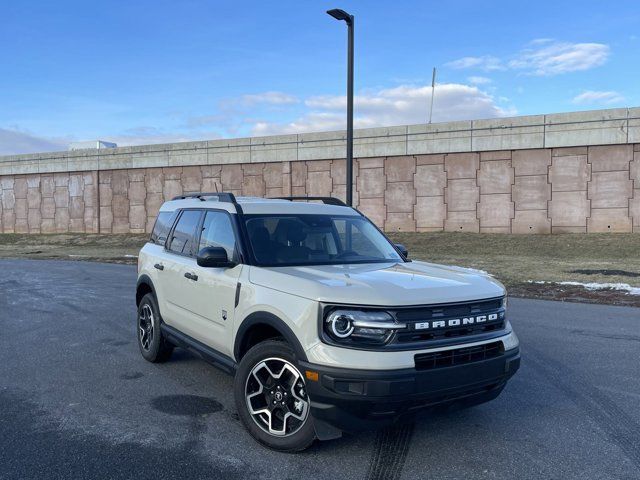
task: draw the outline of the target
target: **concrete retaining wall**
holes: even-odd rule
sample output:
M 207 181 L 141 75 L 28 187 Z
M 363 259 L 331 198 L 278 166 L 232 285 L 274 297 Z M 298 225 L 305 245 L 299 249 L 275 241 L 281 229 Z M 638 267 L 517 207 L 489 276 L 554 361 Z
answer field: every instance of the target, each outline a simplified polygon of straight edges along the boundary
M 514 118 L 359 130 L 356 135 L 355 200 L 360 209 L 387 231 L 463 231 L 497 233 L 640 232 L 640 108 Z M 344 132 L 321 133 L 161 145 L 0 157 L 0 231 L 6 233 L 102 232 L 106 233 L 149 232 L 161 202 L 183 192 L 224 190 L 243 195 L 271 196 L 288 195 L 330 195 L 344 198 L 345 187 Z

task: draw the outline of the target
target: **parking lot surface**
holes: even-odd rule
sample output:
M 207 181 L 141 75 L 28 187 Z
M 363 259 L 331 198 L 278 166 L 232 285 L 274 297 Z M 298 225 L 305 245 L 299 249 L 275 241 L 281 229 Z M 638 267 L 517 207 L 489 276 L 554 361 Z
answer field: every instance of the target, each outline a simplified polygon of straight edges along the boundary
M 0 260 L 0 479 L 109 478 L 160 479 L 164 478 L 343 479 L 526 479 L 640 479 L 640 309 L 633 308 L 511 299 L 508 314 L 521 340 L 522 367 L 497 400 L 472 409 L 428 416 L 412 424 L 322 443 L 299 455 L 273 452 L 257 445 L 239 423 L 232 398 L 232 378 L 180 349 L 167 364 L 153 365 L 144 361 L 137 350 L 135 319 L 135 267 L 84 262 Z

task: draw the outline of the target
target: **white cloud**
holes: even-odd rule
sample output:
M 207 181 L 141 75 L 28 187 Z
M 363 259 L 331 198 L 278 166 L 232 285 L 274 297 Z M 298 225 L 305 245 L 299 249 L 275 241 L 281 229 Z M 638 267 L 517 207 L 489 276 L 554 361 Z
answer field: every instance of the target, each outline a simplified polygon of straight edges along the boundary
M 551 76 L 570 72 L 586 70 L 600 66 L 606 62 L 610 53 L 609 46 L 597 43 L 568 43 L 545 40 L 544 42 L 536 44 L 541 48 L 531 48 L 524 50 L 514 59 L 509 62 L 510 68 L 526 70 L 530 74 L 541 76 Z
M 0 128 L 0 155 L 8 155 L 24 153 L 32 153 L 65 150 L 67 147 L 67 140 L 63 139 L 49 138 L 37 136 L 27 132 L 15 129 L 8 129 Z
M 622 102 L 626 99 L 622 95 L 614 91 L 598 91 L 588 90 L 574 97 L 571 101 L 575 104 L 603 104 L 608 105 Z
M 298 103 L 298 98 L 292 95 L 276 91 L 270 91 L 256 94 L 246 94 L 241 97 L 241 101 L 244 105 L 251 106 L 259 104 L 282 105 L 288 105 Z
M 539 76 L 550 76 L 578 71 L 583 71 L 603 65 L 607 60 L 610 54 L 610 46 L 599 43 L 578 43 L 560 42 L 550 39 L 538 39 L 529 43 L 528 47 L 515 54 L 503 59 L 489 55 L 477 57 L 466 57 L 447 63 L 446 66 L 457 69 L 474 69 L 487 71 L 496 70 L 519 70 L 527 74 Z
M 471 76 L 466 79 L 472 84 L 477 85 L 483 85 L 487 84 L 492 83 L 492 80 L 489 78 L 481 76 Z
M 422 123 L 426 122 L 431 94 L 431 87 L 403 85 L 393 88 L 379 90 L 358 95 L 354 99 L 354 124 L 356 128 Z M 434 109 L 433 118 L 435 122 L 469 119 L 488 118 L 506 116 L 516 114 L 515 109 L 507 109 L 497 106 L 492 96 L 477 87 L 459 84 L 440 84 L 435 87 Z M 264 121 L 255 122 L 252 127 L 252 135 L 263 135 L 333 130 L 345 129 L 346 96 L 315 96 L 305 100 L 304 104 L 312 110 L 293 121 L 283 123 Z
M 447 63 L 445 66 L 457 69 L 463 69 L 474 68 L 487 71 L 504 70 L 505 67 L 500 59 L 490 55 L 476 57 L 470 56 L 461 58 Z

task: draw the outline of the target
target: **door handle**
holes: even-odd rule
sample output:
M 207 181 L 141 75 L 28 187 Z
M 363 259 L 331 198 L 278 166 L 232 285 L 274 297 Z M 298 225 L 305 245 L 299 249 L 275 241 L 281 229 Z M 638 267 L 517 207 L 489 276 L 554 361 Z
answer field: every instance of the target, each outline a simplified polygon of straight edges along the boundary
M 155 268 L 161 271 L 164 270 L 164 265 L 157 263 L 154 265 L 154 269 Z
M 191 280 L 196 281 L 198 280 L 198 276 L 195 274 L 193 274 L 188 272 L 184 274 L 184 277 Z

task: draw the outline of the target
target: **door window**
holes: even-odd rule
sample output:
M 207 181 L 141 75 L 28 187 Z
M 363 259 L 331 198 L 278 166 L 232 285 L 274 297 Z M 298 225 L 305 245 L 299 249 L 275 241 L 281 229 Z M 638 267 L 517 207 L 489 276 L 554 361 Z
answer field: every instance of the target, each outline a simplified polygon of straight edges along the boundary
M 162 245 L 166 242 L 166 237 L 172 225 L 174 216 L 173 212 L 159 212 L 153 230 L 151 234 L 150 241 L 153 243 Z
M 198 250 L 207 247 L 223 247 L 227 252 L 228 258 L 232 260 L 234 257 L 236 241 L 234 232 L 230 217 L 226 212 L 212 211 L 207 211 L 203 224 Z
M 172 252 L 184 255 L 193 255 L 194 239 L 197 227 L 200 220 L 201 211 L 197 210 L 187 210 L 183 211 L 173 232 L 171 241 L 167 249 Z

